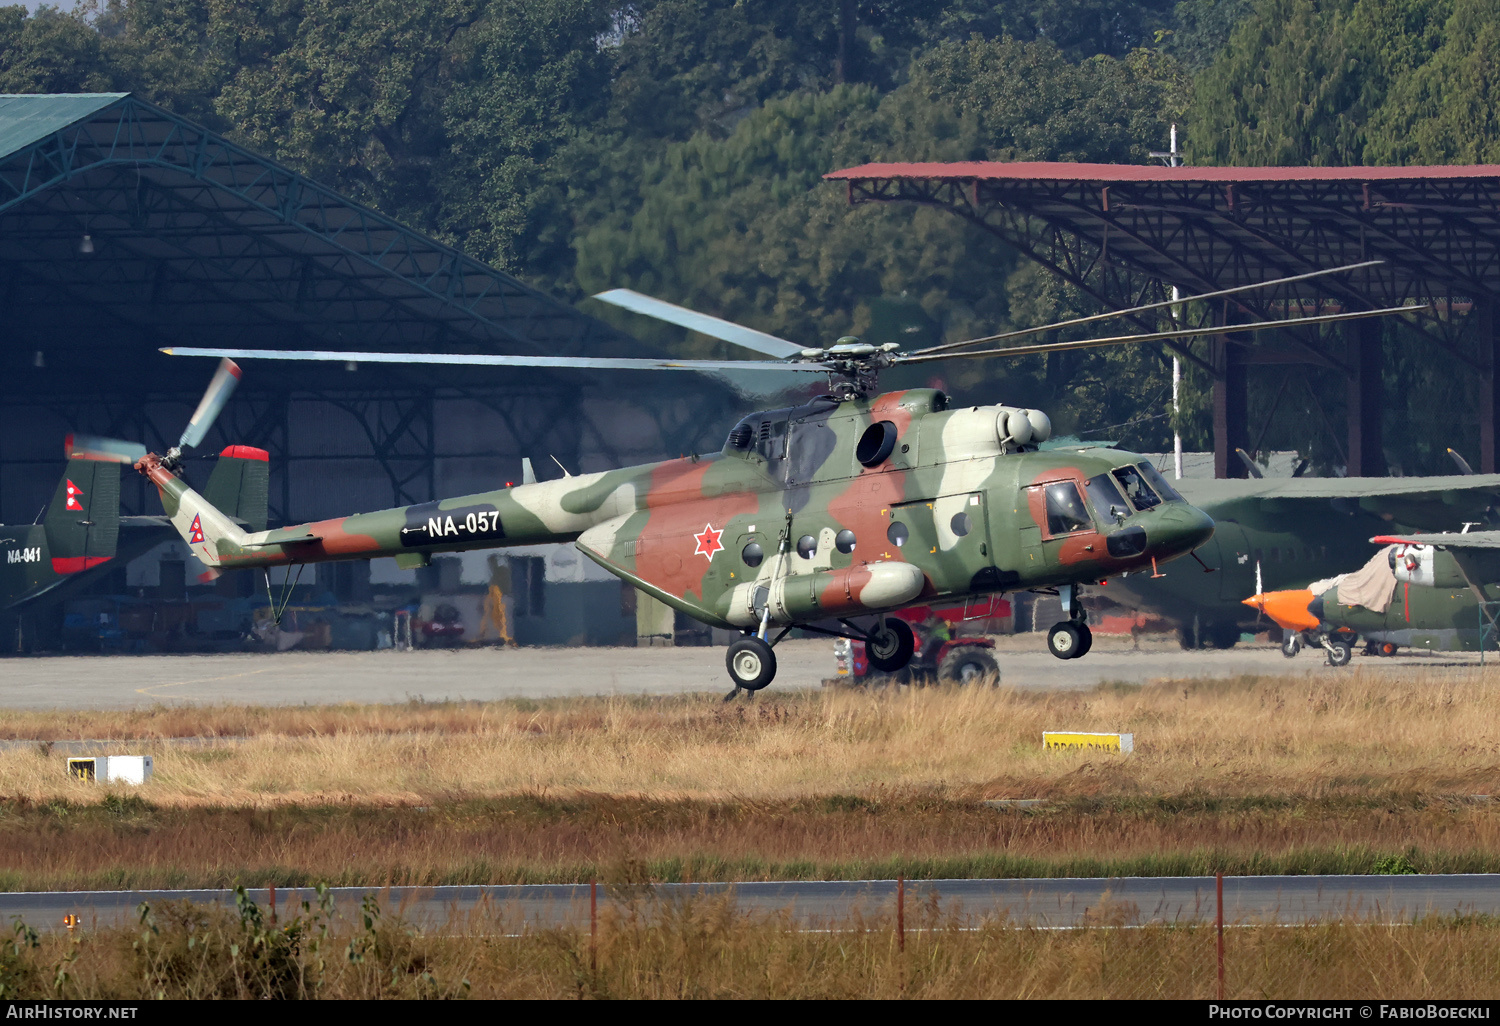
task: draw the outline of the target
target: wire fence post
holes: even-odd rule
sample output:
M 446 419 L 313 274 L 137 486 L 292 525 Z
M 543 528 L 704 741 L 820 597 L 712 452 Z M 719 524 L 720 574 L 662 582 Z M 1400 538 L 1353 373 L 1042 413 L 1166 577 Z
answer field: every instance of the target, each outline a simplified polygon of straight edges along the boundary
M 904 952 L 904 875 L 898 875 L 897 886 L 897 929 L 898 951 Z
M 597 879 L 591 879 L 590 886 L 590 941 L 589 950 L 591 974 L 595 974 L 597 970 Z
M 1216 900 L 1217 962 L 1218 1000 L 1224 1000 L 1225 990 L 1224 935 L 1223 872 L 1216 873 Z
M 270 916 L 270 921 L 273 926 L 277 924 L 276 901 L 276 888 L 274 883 L 268 884 L 268 901 Z

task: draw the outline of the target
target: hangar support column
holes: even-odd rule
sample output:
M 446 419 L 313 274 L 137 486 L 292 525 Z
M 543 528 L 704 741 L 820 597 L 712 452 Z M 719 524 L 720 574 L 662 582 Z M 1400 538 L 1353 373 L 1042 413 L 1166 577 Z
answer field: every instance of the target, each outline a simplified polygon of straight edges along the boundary
M 1214 477 L 1219 478 L 1245 478 L 1249 471 L 1234 451 L 1238 448 L 1247 448 L 1249 444 L 1247 385 L 1247 368 L 1242 347 L 1230 341 L 1226 334 L 1212 337 L 1211 353 L 1215 374 L 1213 389 Z
M 1348 363 L 1351 368 L 1347 388 L 1347 477 L 1369 477 L 1384 476 L 1387 470 L 1384 457 L 1382 425 L 1383 405 L 1383 367 L 1382 326 L 1378 318 L 1355 320 L 1346 325 Z
M 1490 297 L 1476 297 L 1473 313 L 1477 324 L 1481 356 L 1487 369 L 1479 376 L 1478 416 L 1480 457 L 1479 473 L 1496 473 L 1497 467 L 1497 433 L 1500 429 L 1500 335 L 1496 331 L 1495 300 Z

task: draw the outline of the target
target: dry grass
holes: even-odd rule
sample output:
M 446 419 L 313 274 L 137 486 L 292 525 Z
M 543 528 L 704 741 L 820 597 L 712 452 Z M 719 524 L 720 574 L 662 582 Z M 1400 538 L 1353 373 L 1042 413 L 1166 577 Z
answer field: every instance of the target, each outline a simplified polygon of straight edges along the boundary
M 1423 871 L 1500 871 L 1500 803 L 1470 801 L 1469 795 L 1500 793 L 1500 674 L 1464 669 L 1448 675 L 1252 679 L 1101 688 L 1086 694 L 944 689 L 878 694 L 835 692 L 769 698 L 728 706 L 703 696 L 512 703 L 31 714 L 6 718 L 4 730 L 38 738 L 119 736 L 145 739 L 122 747 L 157 754 L 157 777 L 143 788 L 92 786 L 66 778 L 61 753 L 30 745 L 0 753 L 0 886 L 8 889 L 405 883 L 499 883 L 631 877 L 666 880 L 1057 875 L 1368 872 L 1381 857 L 1404 852 Z M 1042 752 L 1044 728 L 1133 731 L 1138 747 L 1133 756 Z M 1051 803 L 1026 814 L 982 808 L 979 798 L 1046 797 Z M 239 737 L 204 746 L 165 744 L 153 737 Z
M 819 794 L 871 795 L 916 791 L 946 798 L 1037 797 L 1063 798 L 1195 794 L 1216 796 L 1500 793 L 1500 670 L 1463 669 L 1393 677 L 1385 674 L 1176 682 L 1063 693 L 986 689 L 932 689 L 883 694 L 838 692 L 764 697 L 753 704 L 722 705 L 704 696 L 511 703 L 272 709 L 176 709 L 131 713 L 5 714 L 4 729 L 13 734 L 143 738 L 129 749 L 158 753 L 156 779 L 139 792 L 158 805 L 421 804 L 527 793 L 552 797 L 598 794 L 699 801 L 788 801 Z M 93 800 L 98 790 L 66 779 L 59 758 L 30 747 L 0 753 L 0 793 L 42 802 L 54 799 Z M 1132 756 L 1045 753 L 1039 743 L 1043 729 L 1133 731 L 1138 751 Z M 246 737 L 207 748 L 153 745 L 149 739 L 182 735 Z
M 1500 872 L 1500 806 L 1391 798 L 1381 802 L 1294 798 L 1200 803 L 1169 800 L 1077 801 L 1035 812 L 1003 813 L 969 803 L 915 795 L 874 801 L 841 795 L 793 802 L 712 803 L 596 798 L 548 800 L 524 796 L 415 809 L 357 806 L 257 809 L 153 808 L 141 802 L 113 800 L 87 807 L 0 802 L 0 890 L 21 890 L 345 885 L 671 881 L 1062 876 L 1371 873 L 1382 858 L 1403 854 L 1421 872 Z
M 603 916 L 596 950 L 591 951 L 587 928 L 554 930 L 514 937 L 497 936 L 494 923 L 462 922 L 435 934 L 418 934 L 371 908 L 361 924 L 331 923 L 317 908 L 273 926 L 251 905 L 239 911 L 158 907 L 138 927 L 39 939 L 18 928 L 16 942 L 0 947 L 0 992 L 7 998 L 63 997 L 81 999 L 313 997 L 660 998 L 1209 998 L 1215 991 L 1214 932 L 1203 927 L 1057 931 L 1008 928 L 1001 922 L 958 933 L 937 909 L 911 909 L 905 951 L 899 949 L 888 917 L 856 919 L 826 933 L 801 933 L 784 916 L 747 916 L 723 900 Z M 1403 927 L 1345 923 L 1299 928 L 1254 927 L 1230 931 L 1226 948 L 1228 998 L 1353 998 L 1473 1000 L 1495 997 L 1500 988 L 1500 927 L 1489 921 L 1431 920 Z

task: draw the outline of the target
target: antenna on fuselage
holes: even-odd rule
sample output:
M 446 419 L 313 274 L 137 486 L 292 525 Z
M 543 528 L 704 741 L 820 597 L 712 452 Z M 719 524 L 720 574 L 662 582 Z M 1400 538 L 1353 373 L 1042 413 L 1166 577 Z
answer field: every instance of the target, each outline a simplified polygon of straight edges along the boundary
M 566 468 L 554 455 L 550 456 L 550 457 L 563 473 L 565 477 L 572 477 L 571 473 Z
M 527 457 L 523 457 L 521 461 L 522 465 L 522 484 L 535 484 L 537 479 L 535 473 L 531 460 Z

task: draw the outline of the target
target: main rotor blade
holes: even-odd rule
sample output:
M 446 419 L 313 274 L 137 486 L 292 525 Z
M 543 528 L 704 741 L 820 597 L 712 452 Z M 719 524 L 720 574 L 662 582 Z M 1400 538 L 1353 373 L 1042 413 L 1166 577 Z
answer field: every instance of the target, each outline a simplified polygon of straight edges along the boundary
M 191 417 L 180 439 L 179 448 L 195 447 L 200 443 L 238 385 L 242 372 L 232 360 L 225 358 L 221 362 L 197 408 Z
M 647 316 L 678 325 L 703 334 L 771 356 L 781 357 L 797 355 L 804 347 L 769 334 L 626 289 L 615 289 L 596 294 L 592 298 Z
M 147 454 L 146 447 L 138 443 L 98 436 L 69 434 L 66 438 L 64 447 L 66 459 L 86 459 L 132 465 Z
M 1347 265 L 1200 294 L 1072 319 L 1035 327 L 1025 328 L 990 336 L 943 344 L 915 351 L 910 355 L 919 356 L 950 351 L 974 345 L 996 342 L 1052 330 L 1076 326 L 1143 313 L 1191 302 L 1219 298 L 1240 293 L 1383 264 L 1384 260 L 1376 259 Z
M 893 362 L 900 364 L 913 364 L 952 359 L 973 359 L 1000 356 L 1020 356 L 1149 341 L 1188 338 L 1206 335 L 1223 335 L 1316 324 L 1330 323 L 1396 314 L 1419 312 L 1430 308 L 1428 304 L 1417 306 L 1403 306 L 1364 311 L 1242 324 L 1225 325 L 1063 342 L 1008 347 L 975 352 L 897 355 Z
M 174 346 L 160 349 L 166 355 L 222 357 L 237 359 L 255 359 L 444 365 L 521 366 L 567 369 L 680 370 L 691 371 L 773 371 L 799 373 L 824 373 L 835 369 L 826 363 L 814 362 L 681 360 L 645 358 L 589 358 L 526 356 L 503 354 L 441 354 L 224 349 Z

